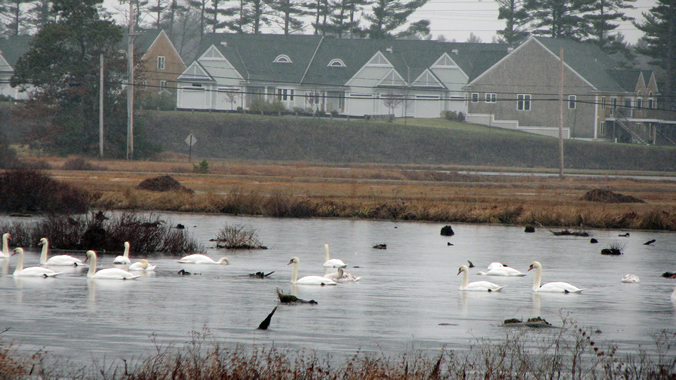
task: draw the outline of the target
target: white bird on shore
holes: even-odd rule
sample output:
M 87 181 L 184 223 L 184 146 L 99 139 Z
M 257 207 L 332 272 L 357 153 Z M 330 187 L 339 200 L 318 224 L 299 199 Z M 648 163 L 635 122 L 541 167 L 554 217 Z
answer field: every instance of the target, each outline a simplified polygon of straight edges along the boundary
M 98 272 L 96 268 L 97 264 L 97 256 L 95 251 L 91 250 L 86 252 L 86 257 L 85 261 L 91 259 L 90 267 L 87 274 L 87 278 L 92 279 L 101 279 L 124 280 L 129 280 L 138 278 L 141 275 L 135 275 L 127 271 L 123 270 L 119 268 L 111 268 L 103 269 Z
M 35 267 L 23 268 L 24 262 L 24 250 L 19 247 L 14 250 L 14 255 L 18 255 L 18 261 L 13 276 L 18 277 L 54 277 L 61 274 L 49 269 L 41 267 Z
M 131 262 L 129 258 L 130 247 L 130 243 L 128 242 L 124 242 L 124 250 L 123 255 L 118 256 L 114 259 L 113 264 L 123 264 L 127 265 L 131 264 Z
M 78 266 L 85 265 L 81 259 L 68 255 L 59 255 L 48 258 L 49 243 L 48 239 L 43 237 L 38 244 L 42 249 L 40 259 L 40 264 L 48 266 Z
M 231 263 L 227 257 L 222 257 L 217 261 L 215 261 L 208 256 L 201 254 L 190 254 L 192 255 L 185 256 L 178 261 L 179 263 L 188 264 L 219 264 L 228 265 Z

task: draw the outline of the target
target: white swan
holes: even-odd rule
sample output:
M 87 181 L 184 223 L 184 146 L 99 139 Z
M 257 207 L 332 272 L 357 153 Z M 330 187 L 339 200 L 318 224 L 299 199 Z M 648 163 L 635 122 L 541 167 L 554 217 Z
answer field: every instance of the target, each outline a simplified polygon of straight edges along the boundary
M 466 265 L 462 265 L 459 269 L 458 274 L 463 273 L 462 283 L 459 289 L 465 291 L 485 291 L 490 292 L 499 291 L 504 287 L 487 281 L 479 281 L 468 283 L 468 275 L 469 269 Z
M 201 254 L 190 254 L 192 255 L 185 256 L 178 261 L 179 263 L 188 264 L 221 264 L 228 265 L 231 263 L 227 257 L 222 257 L 217 261 L 215 261 L 209 257 L 205 255 Z
M 481 271 L 477 273 L 477 275 L 500 276 L 515 276 L 522 277 L 527 275 L 513 268 L 505 266 L 498 262 L 493 262 L 487 267 L 488 271 L 486 272 Z
M 621 280 L 622 283 L 639 283 L 640 281 L 639 277 L 637 275 L 631 274 L 626 274 Z
M 61 274 L 49 269 L 40 267 L 35 267 L 23 268 L 24 262 L 24 250 L 19 247 L 14 250 L 14 255 L 18 255 L 18 261 L 13 276 L 18 277 L 54 277 Z
M 537 292 L 567 293 L 580 293 L 583 289 L 578 288 L 568 283 L 562 282 L 552 282 L 541 285 L 542 265 L 538 261 L 534 261 L 530 266 L 528 270 L 536 269 L 536 272 L 533 283 L 532 291 Z
M 38 244 L 42 249 L 40 259 L 40 264 L 48 266 L 80 266 L 85 264 L 81 259 L 68 255 L 60 255 L 54 256 L 48 259 L 49 242 L 48 239 L 43 237 Z
M 145 259 L 141 259 L 141 260 L 130 265 L 128 269 L 130 271 L 153 271 L 156 267 L 156 265 L 152 265 Z
M 9 252 L 9 245 L 8 241 L 12 238 L 11 237 L 10 233 L 4 233 L 2 236 L 2 252 L 0 252 L 0 258 L 8 258 L 11 256 Z
M 330 259 L 329 254 L 329 245 L 325 243 L 324 249 L 325 247 L 325 262 L 323 265 L 324 268 L 343 268 L 347 267 L 347 263 L 346 265 L 342 260 L 338 259 Z
M 344 272 L 343 268 L 338 268 L 336 272 L 327 274 L 322 277 L 329 279 L 330 279 L 337 282 L 344 281 L 354 281 L 354 282 L 358 281 L 362 278 L 361 277 L 357 277 L 350 273 L 346 272 Z
M 86 252 L 86 257 L 85 261 L 91 259 L 90 266 L 87 274 L 87 278 L 94 279 L 103 279 L 124 280 L 135 279 L 141 276 L 139 275 L 134 275 L 127 271 L 117 268 L 111 268 L 103 269 L 98 272 L 96 268 L 97 264 L 97 256 L 94 250 L 90 250 Z
M 294 264 L 291 279 L 292 284 L 305 285 L 337 285 L 337 283 L 331 279 L 320 276 L 314 275 L 309 276 L 305 276 L 299 279 L 297 278 L 299 263 L 299 257 L 293 257 L 287 265 Z
M 129 258 L 130 244 L 129 242 L 124 242 L 124 250 L 123 255 L 119 255 L 114 259 L 113 264 L 123 264 L 127 265 L 131 264 L 131 262 Z

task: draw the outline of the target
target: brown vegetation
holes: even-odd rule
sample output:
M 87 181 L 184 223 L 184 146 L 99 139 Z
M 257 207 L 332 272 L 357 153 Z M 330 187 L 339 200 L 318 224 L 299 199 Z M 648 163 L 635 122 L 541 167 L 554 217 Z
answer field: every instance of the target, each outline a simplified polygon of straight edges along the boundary
M 189 193 L 194 193 L 194 190 L 189 189 L 182 185 L 175 179 L 168 175 L 161 176 L 147 179 L 141 182 L 136 188 L 140 190 L 159 191 L 163 192 L 166 191 L 181 191 Z
M 608 189 L 593 189 L 584 194 L 582 200 L 598 202 L 609 203 L 644 203 L 644 201 L 635 197 L 622 194 L 616 193 Z
M 220 229 L 215 239 L 217 243 L 217 248 L 240 249 L 265 249 L 266 247 L 262 245 L 256 230 L 247 225 L 235 224 L 231 225 L 227 224 Z
M 53 179 L 39 171 L 18 169 L 0 173 L 0 212 L 15 213 L 82 213 L 88 211 L 91 201 L 97 196 L 73 186 Z

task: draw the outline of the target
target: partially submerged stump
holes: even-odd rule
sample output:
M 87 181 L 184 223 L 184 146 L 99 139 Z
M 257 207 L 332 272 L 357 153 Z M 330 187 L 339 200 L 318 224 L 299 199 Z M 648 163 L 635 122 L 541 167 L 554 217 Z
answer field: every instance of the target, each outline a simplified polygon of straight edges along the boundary
M 535 231 L 535 227 L 533 226 L 526 226 L 524 232 L 527 233 L 534 233 Z
M 616 193 L 610 190 L 606 189 L 594 189 L 587 192 L 581 199 L 583 200 L 596 202 L 609 203 L 645 203 L 644 201 L 633 196 Z
M 439 233 L 443 236 L 453 236 L 454 234 L 454 232 L 451 226 L 449 225 L 447 225 L 441 228 L 441 233 Z
M 194 190 L 188 188 L 182 185 L 176 180 L 172 177 L 168 175 L 161 176 L 147 179 L 141 182 L 136 188 L 140 190 L 158 191 L 162 192 L 171 191 L 181 191 L 193 194 Z
M 545 320 L 545 319 L 538 316 L 538 317 L 529 318 L 525 323 L 522 320 L 514 318 L 508 319 L 503 321 L 503 326 L 526 327 L 540 328 L 545 327 L 555 327 Z

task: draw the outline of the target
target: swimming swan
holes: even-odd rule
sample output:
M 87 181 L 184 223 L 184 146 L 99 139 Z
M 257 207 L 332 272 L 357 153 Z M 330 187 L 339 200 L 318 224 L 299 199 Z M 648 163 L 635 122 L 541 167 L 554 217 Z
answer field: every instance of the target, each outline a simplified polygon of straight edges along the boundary
M 639 283 L 640 281 L 639 277 L 637 275 L 631 274 L 626 274 L 621 280 L 622 283 Z
M 552 282 L 541 285 L 542 265 L 538 261 L 534 261 L 530 266 L 528 270 L 536 269 L 536 272 L 533 283 L 532 291 L 537 292 L 568 293 L 580 293 L 583 289 L 578 288 L 568 283 L 562 282 Z
M 134 275 L 127 271 L 123 270 L 119 268 L 111 268 L 103 269 L 98 272 L 96 268 L 97 264 L 97 256 L 94 250 L 90 250 L 86 252 L 86 256 L 85 263 L 88 259 L 92 259 L 91 260 L 90 266 L 87 274 L 87 278 L 92 279 L 102 279 L 123 280 L 137 279 L 141 275 Z
M 11 256 L 9 252 L 9 245 L 8 240 L 12 239 L 10 233 L 4 233 L 2 236 L 2 252 L 0 252 L 0 258 L 8 258 Z
M 505 266 L 498 262 L 493 262 L 487 267 L 488 271 L 486 272 L 481 271 L 477 273 L 477 275 L 498 276 L 515 276 L 522 277 L 527 275 L 513 268 Z
M 141 260 L 130 265 L 128 269 L 130 271 L 153 271 L 156 267 L 156 265 L 152 265 L 145 259 L 141 259 Z
M 468 283 L 468 275 L 469 269 L 466 265 L 462 265 L 459 269 L 458 274 L 463 273 L 462 283 L 459 289 L 463 291 L 485 291 L 490 292 L 499 291 L 504 287 L 487 281 L 479 281 Z
M 336 272 L 327 274 L 322 277 L 329 279 L 339 282 L 342 281 L 354 281 L 354 282 L 358 281 L 362 278 L 361 277 L 357 277 L 350 273 L 344 272 L 343 268 L 338 268 Z
M 130 244 L 129 242 L 124 242 L 124 251 L 123 255 L 119 255 L 114 259 L 113 264 L 123 264 L 127 265 L 131 264 L 131 262 L 129 258 Z
M 347 267 L 347 263 L 346 265 L 342 260 L 338 259 L 330 259 L 329 256 L 329 245 L 325 243 L 324 249 L 325 247 L 325 262 L 323 265 L 324 268 L 343 268 Z
M 38 244 L 42 249 L 40 259 L 40 264 L 48 266 L 81 266 L 85 264 L 81 259 L 68 255 L 60 255 L 54 256 L 48 259 L 49 242 L 47 238 L 43 237 Z
M 293 257 L 287 265 L 295 264 L 294 265 L 291 277 L 291 283 L 302 285 L 337 285 L 337 283 L 330 279 L 319 276 L 313 275 L 309 276 L 305 276 L 299 279 L 297 278 L 299 263 L 299 257 Z
M 60 274 L 49 269 L 40 267 L 35 267 L 23 268 L 24 262 L 24 250 L 19 247 L 14 250 L 13 255 L 18 255 L 18 261 L 13 276 L 18 277 L 54 277 Z
M 215 261 L 209 257 L 205 255 L 201 254 L 192 254 L 182 258 L 177 262 L 187 264 L 219 264 L 228 265 L 231 263 L 227 257 L 222 257 L 217 261 Z

